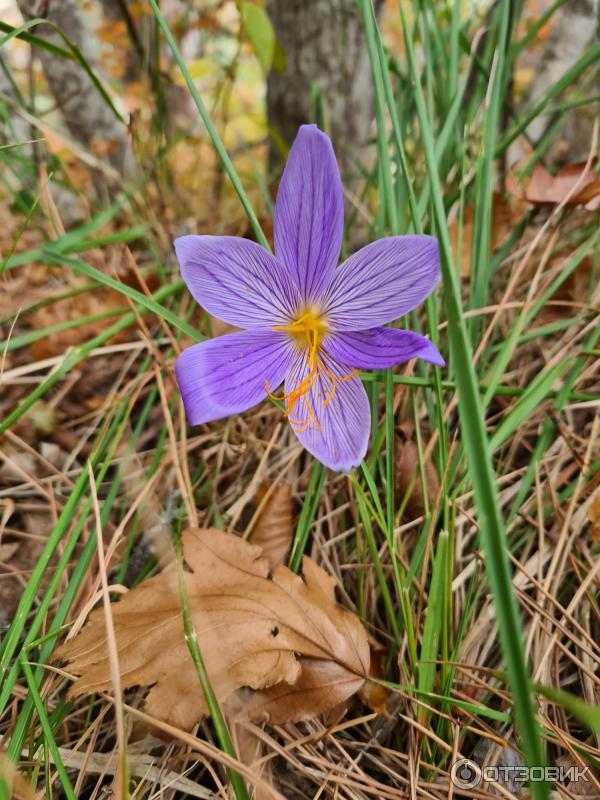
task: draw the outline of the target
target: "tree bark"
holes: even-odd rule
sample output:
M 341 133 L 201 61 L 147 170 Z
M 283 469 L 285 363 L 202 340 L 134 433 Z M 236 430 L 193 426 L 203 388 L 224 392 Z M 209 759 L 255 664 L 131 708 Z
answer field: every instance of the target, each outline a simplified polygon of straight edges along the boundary
M 121 171 L 129 172 L 133 165 L 133 159 L 128 143 L 126 127 L 117 120 L 88 75 L 78 62 L 64 59 L 49 51 L 40 49 L 36 52 L 41 61 L 48 86 L 71 134 L 74 138 L 93 150 L 97 155 L 106 157 L 111 164 Z M 18 7 L 25 20 L 42 17 L 57 26 L 79 49 L 92 68 L 96 69 L 96 55 L 99 49 L 94 33 L 89 27 L 83 10 L 76 0 L 17 0 Z M 48 25 L 35 26 L 35 35 L 64 49 L 65 42 L 56 31 Z
M 534 78 L 527 87 L 520 103 L 525 105 L 536 101 L 574 64 L 593 43 L 597 37 L 599 0 L 569 0 L 557 10 L 547 25 L 548 34 L 535 45 L 531 46 L 522 54 L 517 65 L 534 73 Z M 596 102 L 572 109 L 545 156 L 546 165 L 555 166 L 585 160 L 589 155 L 597 109 Z M 555 115 L 538 116 L 528 127 L 526 133 L 532 143 L 537 144 L 555 120 Z M 540 16 L 550 8 L 552 0 L 536 0 L 532 5 Z M 523 156 L 518 142 L 511 147 L 509 160 L 514 161 Z M 587 95 L 591 96 L 597 92 L 597 80 L 588 85 Z M 589 69 L 570 89 L 580 87 L 589 73 Z
M 3 142 L 12 143 L 23 142 L 28 139 L 33 138 L 28 124 L 21 118 L 17 115 L 12 113 L 12 109 L 6 106 L 0 100 L 0 137 Z M 19 99 L 16 88 L 10 77 L 10 66 L 7 62 L 1 50 L 0 53 L 0 94 L 4 95 L 10 101 L 17 103 Z
M 332 136 L 347 186 L 352 187 L 368 154 L 365 145 L 373 133 L 374 99 L 370 67 L 361 17 L 356 0 L 268 0 L 267 10 L 273 25 L 277 41 L 284 51 L 286 64 L 283 73 L 273 69 L 268 76 L 267 91 L 268 122 L 271 128 L 289 147 L 301 124 L 311 121 L 311 85 L 317 86 L 325 102 L 326 113 L 325 122 Z M 272 140 L 269 156 L 270 166 L 274 169 L 281 165 L 281 152 Z M 383 0 L 376 0 L 376 11 L 380 10 Z

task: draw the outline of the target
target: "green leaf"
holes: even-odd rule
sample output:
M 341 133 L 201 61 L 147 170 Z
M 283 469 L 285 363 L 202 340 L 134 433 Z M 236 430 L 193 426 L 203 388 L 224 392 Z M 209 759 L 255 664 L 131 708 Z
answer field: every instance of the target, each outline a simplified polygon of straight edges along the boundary
M 273 63 L 276 47 L 275 36 L 271 22 L 264 9 L 250 2 L 244 2 L 239 5 L 243 32 L 247 37 L 264 71 L 268 72 Z M 282 61 L 278 56 L 279 67 Z
M 0 42 L 0 47 L 6 43 L 10 37 L 15 36 L 20 39 L 27 42 L 32 45 L 45 49 L 65 59 L 70 60 L 74 60 L 74 55 L 70 52 L 34 35 L 27 33 L 27 28 L 32 27 L 30 22 L 18 28 L 0 20 L 0 30 L 10 35 L 3 38 Z
M 192 80 L 196 80 L 210 76 L 214 76 L 220 69 L 218 64 L 206 58 L 201 58 L 190 61 L 187 66 Z M 181 84 L 186 84 L 182 76 L 177 82 Z
M 425 612 L 425 616 L 418 674 L 418 690 L 425 695 L 431 693 L 435 684 L 436 668 L 441 640 L 444 621 L 444 608 L 447 604 L 444 597 L 447 587 L 445 583 L 448 542 L 448 531 L 442 530 L 439 535 L 438 544 L 433 564 L 432 575 L 427 606 Z M 429 717 L 429 711 L 421 708 L 420 715 L 420 722 L 424 725 Z
M 435 148 L 435 127 L 431 120 L 423 88 L 413 38 L 407 24 L 401 1 L 397 5 L 401 20 L 411 84 L 420 128 L 424 159 L 431 189 L 432 216 L 440 246 L 441 262 L 451 359 L 455 372 L 462 437 L 477 510 L 481 542 L 485 555 L 485 565 L 494 600 L 500 642 L 507 668 L 518 730 L 527 762 L 531 765 L 544 765 L 545 755 L 531 694 L 531 686 L 519 610 L 513 588 L 510 563 L 506 551 L 507 542 L 506 531 L 499 506 L 491 451 L 485 428 L 484 416 L 462 304 L 461 289 L 454 266 L 448 231 L 444 194 Z M 364 19 L 372 19 L 366 34 L 376 39 L 379 34 L 374 18 L 374 12 L 371 0 L 360 0 Z M 532 784 L 532 796 L 537 800 L 546 800 L 549 788 L 541 782 Z M 503 100 L 503 92 L 492 92 L 489 100 L 499 105 Z M 375 81 L 375 91 L 381 92 L 380 81 Z M 504 14 L 507 4 L 505 0 L 499 7 Z
M 560 706 L 586 726 L 591 731 L 596 734 L 600 733 L 600 706 L 594 705 L 586 702 L 580 698 L 570 693 L 560 689 L 535 683 L 534 688 L 537 693 L 542 695 L 552 702 Z

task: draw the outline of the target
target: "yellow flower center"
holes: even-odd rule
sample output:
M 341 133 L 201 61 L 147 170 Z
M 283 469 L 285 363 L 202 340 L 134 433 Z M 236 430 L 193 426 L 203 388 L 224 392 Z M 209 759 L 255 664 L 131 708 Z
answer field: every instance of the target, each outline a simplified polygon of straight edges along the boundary
M 297 433 L 304 430 L 313 422 L 319 431 L 322 429 L 309 402 L 308 394 L 321 376 L 328 393 L 319 396 L 323 398 L 323 407 L 327 406 L 334 398 L 337 382 L 346 382 L 359 373 L 355 369 L 347 375 L 342 377 L 335 375 L 331 370 L 327 368 L 320 356 L 321 345 L 329 330 L 329 325 L 317 310 L 310 308 L 303 308 L 289 325 L 275 326 L 272 330 L 287 332 L 298 347 L 307 351 L 307 360 L 308 374 L 297 386 L 279 398 L 285 402 L 286 413 L 291 424 L 298 427 L 294 428 Z M 292 419 L 291 415 L 297 403 L 302 397 L 304 401 L 308 417 L 304 423 Z M 268 382 L 264 381 L 269 396 L 273 397 L 269 390 Z
M 274 326 L 273 330 L 288 332 L 296 344 L 301 348 L 309 350 L 309 361 L 314 358 L 325 336 L 329 329 L 329 325 L 318 312 L 313 309 L 303 309 L 291 324 L 282 326 Z

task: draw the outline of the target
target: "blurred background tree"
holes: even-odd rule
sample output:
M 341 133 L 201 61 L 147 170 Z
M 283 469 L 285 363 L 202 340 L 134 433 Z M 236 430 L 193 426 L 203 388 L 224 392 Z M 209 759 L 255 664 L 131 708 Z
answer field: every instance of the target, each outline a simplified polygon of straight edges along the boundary
M 127 136 L 127 129 L 118 119 L 99 93 L 89 75 L 76 60 L 61 58 L 51 51 L 39 48 L 35 54 L 40 59 L 48 87 L 70 133 L 76 140 L 89 147 L 94 154 L 107 159 L 117 169 L 129 172 L 133 166 L 133 159 Z M 75 0 L 17 0 L 17 4 L 25 21 L 41 17 L 51 24 L 42 23 L 33 27 L 34 35 L 64 50 L 66 36 L 79 50 L 88 63 L 94 70 L 98 69 L 97 61 L 98 47 L 95 32 L 90 23 L 90 14 Z
M 373 87 L 368 56 L 359 9 L 355 0 L 268 0 L 267 7 L 277 40 L 285 56 L 285 64 L 270 71 L 267 86 L 267 106 L 268 122 L 272 136 L 269 153 L 271 168 L 281 164 L 283 145 L 289 147 L 300 124 L 316 120 L 331 134 L 347 185 L 354 186 L 364 164 L 365 146 L 371 137 L 374 113 Z M 375 0 L 375 11 L 379 15 L 383 6 L 383 0 Z
M 361 221 L 372 200 L 366 194 L 359 203 L 355 195 L 372 179 L 374 126 L 373 83 L 357 0 L 163 0 L 162 6 L 192 77 L 252 197 L 270 218 L 270 202 L 284 158 L 300 124 L 315 121 L 332 136 L 345 181 L 347 210 Z M 65 42 L 53 25 L 63 30 L 112 99 L 116 114 L 79 62 L 38 46 L 29 49 L 25 42 L 12 41 L 0 61 L 0 89 L 13 127 L 24 125 L 17 109 L 26 107 L 57 131 L 66 128 L 70 137 L 121 178 L 137 177 L 156 189 L 159 204 L 177 185 L 176 202 L 192 213 L 200 227 L 217 217 L 231 219 L 238 214 L 236 202 L 179 72 L 159 34 L 149 4 L 125 0 L 0 0 L 1 18 L 19 25 L 18 9 L 25 20 L 43 17 L 52 25 L 39 24 L 30 33 L 65 51 Z M 504 125 L 551 86 L 556 79 L 581 56 L 595 35 L 598 0 L 556 3 L 546 0 L 524 0 L 518 36 L 525 41 L 529 31 L 552 7 L 556 9 L 514 62 L 512 99 L 504 111 Z M 553 115 L 538 116 L 507 154 L 507 167 L 527 156 L 555 124 L 563 125 L 547 156 L 549 165 L 581 160 L 586 154 L 594 118 L 593 105 L 574 107 L 565 122 Z M 410 118 L 413 105 L 412 89 L 406 81 L 405 49 L 399 26 L 396 0 L 375 0 L 374 9 L 379 19 L 403 116 Z M 416 11 L 418 4 L 403 4 L 410 18 L 419 17 L 415 31 L 421 55 L 433 70 L 440 68 L 432 38 L 420 41 L 426 16 L 439 8 L 439 36 L 446 35 L 455 4 L 440 1 Z M 470 14 L 477 33 L 472 40 L 482 59 L 498 4 L 463 0 L 459 15 L 465 26 Z M 437 100 L 445 118 L 455 96 L 441 84 Z M 473 79 L 478 81 L 477 94 L 489 76 L 478 67 L 480 59 L 472 62 Z M 592 95 L 596 86 L 589 74 L 573 85 Z M 361 224 L 350 224 L 351 246 L 362 239 Z M 422 161 L 409 146 L 408 156 L 418 174 Z M 34 172 L 42 156 L 41 146 L 32 145 Z M 219 215 L 223 203 L 230 203 L 229 213 Z M 446 168 L 451 169 L 456 161 L 450 156 Z M 30 139 L 39 135 L 32 127 Z

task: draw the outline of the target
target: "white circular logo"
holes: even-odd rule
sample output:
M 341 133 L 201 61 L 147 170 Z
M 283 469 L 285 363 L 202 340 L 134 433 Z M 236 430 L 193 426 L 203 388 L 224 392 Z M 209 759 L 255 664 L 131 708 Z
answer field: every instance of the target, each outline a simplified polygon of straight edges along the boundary
M 468 759 L 461 759 L 452 765 L 450 776 L 453 785 L 458 788 L 467 789 L 471 789 L 479 785 L 482 780 L 482 774 L 481 769 L 478 764 Z

